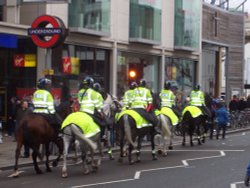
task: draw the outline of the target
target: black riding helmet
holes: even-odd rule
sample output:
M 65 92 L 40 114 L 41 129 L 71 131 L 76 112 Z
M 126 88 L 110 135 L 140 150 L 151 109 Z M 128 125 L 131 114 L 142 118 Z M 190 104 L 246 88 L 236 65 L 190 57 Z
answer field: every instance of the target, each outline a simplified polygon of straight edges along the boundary
M 140 86 L 142 87 L 146 87 L 147 82 L 146 79 L 141 79 L 140 82 Z
M 200 90 L 200 85 L 198 84 L 197 83 L 194 87 L 195 92 L 196 91 Z
M 85 80 L 83 80 L 81 85 L 85 88 L 93 88 L 94 81 L 95 80 L 91 77 L 88 76 L 83 79 Z
M 130 89 L 134 89 L 139 85 L 135 82 L 132 82 L 129 87 Z
M 101 85 L 97 82 L 93 84 L 93 88 L 94 90 L 99 92 L 101 88 Z
M 165 81 L 164 85 L 164 89 L 168 89 L 167 90 L 171 88 L 171 82 L 169 81 Z
M 45 78 L 41 78 L 38 80 L 37 87 L 40 89 L 44 89 L 48 90 L 51 85 L 51 83 L 52 83 L 50 79 Z

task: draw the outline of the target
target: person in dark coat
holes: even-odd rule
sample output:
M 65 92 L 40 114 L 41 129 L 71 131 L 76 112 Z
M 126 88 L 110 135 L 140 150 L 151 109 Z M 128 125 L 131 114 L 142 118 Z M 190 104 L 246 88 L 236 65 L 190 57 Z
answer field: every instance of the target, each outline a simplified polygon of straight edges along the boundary
M 249 187 L 250 173 L 250 161 L 247 167 L 246 174 L 244 181 L 245 186 Z
M 233 97 L 229 104 L 229 109 L 230 113 L 233 112 L 239 111 L 238 110 L 238 99 L 236 95 L 233 95 Z

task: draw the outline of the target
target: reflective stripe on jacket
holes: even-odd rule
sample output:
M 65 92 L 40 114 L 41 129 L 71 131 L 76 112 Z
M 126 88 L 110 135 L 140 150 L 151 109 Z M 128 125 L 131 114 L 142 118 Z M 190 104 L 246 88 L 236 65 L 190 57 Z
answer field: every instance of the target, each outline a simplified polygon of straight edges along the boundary
M 133 100 L 134 92 L 134 90 L 130 89 L 131 90 L 127 90 L 124 94 L 123 99 L 123 106 L 128 108 L 129 107 L 130 107 Z
M 160 94 L 159 94 L 161 101 L 161 107 L 168 107 L 172 108 L 175 103 L 175 97 L 174 93 L 170 90 L 164 90 L 166 89 L 162 90 Z
M 134 96 L 132 101 L 131 108 L 145 108 L 143 109 L 147 108 L 148 104 L 152 104 L 152 100 L 153 101 L 151 93 L 149 89 L 143 87 L 139 87 L 134 89 Z
M 34 112 L 37 113 L 54 114 L 55 112 L 54 104 L 54 100 L 51 94 L 46 90 L 42 90 L 40 89 L 35 92 L 34 92 L 33 96 Z
M 82 112 L 86 112 L 92 114 L 94 114 L 95 107 L 98 111 L 100 111 L 100 107 L 99 109 L 98 104 L 99 102 L 98 97 L 96 93 L 93 89 L 89 88 L 88 88 L 85 93 L 85 89 L 81 89 L 78 93 L 78 99 L 80 106 L 80 111 Z
M 194 91 L 194 89 L 191 93 L 190 98 L 191 98 L 190 105 L 196 106 L 200 106 L 205 105 L 204 97 L 204 93 L 201 91 Z

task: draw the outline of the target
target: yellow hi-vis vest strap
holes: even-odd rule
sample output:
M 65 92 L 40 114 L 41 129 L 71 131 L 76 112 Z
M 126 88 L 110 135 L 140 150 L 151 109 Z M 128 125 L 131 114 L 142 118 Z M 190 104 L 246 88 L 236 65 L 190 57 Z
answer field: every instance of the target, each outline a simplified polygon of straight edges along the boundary
M 156 110 L 155 113 L 157 117 L 158 115 L 162 114 L 166 116 L 171 120 L 172 125 L 177 125 L 179 121 L 179 119 L 176 115 L 171 108 L 167 107 L 162 107 L 161 110 Z
M 185 112 L 189 111 L 193 118 L 195 118 L 201 115 L 202 115 L 202 111 L 196 106 L 187 106 L 187 108 L 186 106 L 182 112 L 182 117 L 185 113 Z
M 137 128 L 139 129 L 145 127 L 152 126 L 152 124 L 150 123 L 141 116 L 140 114 L 133 110 L 125 110 L 123 111 L 118 115 L 117 120 L 118 122 L 120 118 L 125 114 L 126 114 L 132 117 L 136 123 Z
M 62 129 L 71 124 L 74 124 L 78 126 L 82 131 L 84 135 L 88 138 L 93 136 L 100 132 L 100 129 L 98 125 L 93 121 L 92 117 L 87 114 L 83 112 L 74 112 L 67 116 L 65 120 L 63 122 L 61 128 Z

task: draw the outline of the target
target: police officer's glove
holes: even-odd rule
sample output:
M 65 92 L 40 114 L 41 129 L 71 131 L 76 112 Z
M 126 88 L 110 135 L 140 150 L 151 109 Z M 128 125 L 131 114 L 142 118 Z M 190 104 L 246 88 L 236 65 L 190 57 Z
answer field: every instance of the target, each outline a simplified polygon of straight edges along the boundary
M 249 187 L 249 182 L 250 178 L 247 174 L 244 180 L 244 182 L 245 186 Z

